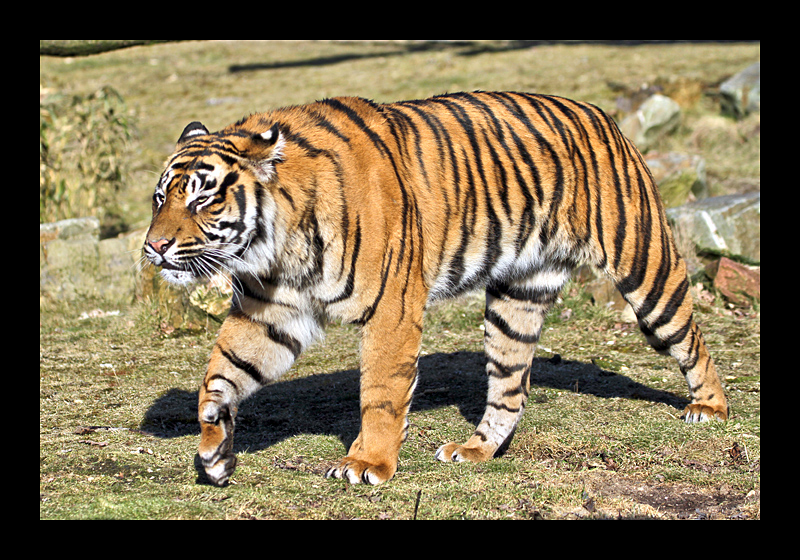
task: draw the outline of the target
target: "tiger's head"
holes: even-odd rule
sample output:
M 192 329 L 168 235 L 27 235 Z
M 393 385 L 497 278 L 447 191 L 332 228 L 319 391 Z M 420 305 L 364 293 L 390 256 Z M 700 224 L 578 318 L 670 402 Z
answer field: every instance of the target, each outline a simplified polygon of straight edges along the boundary
M 153 217 L 144 245 L 145 255 L 152 264 L 162 267 L 161 276 L 172 284 L 187 285 L 199 278 L 225 271 L 235 274 L 250 271 L 254 262 L 268 265 L 275 257 L 275 229 L 276 207 L 266 188 L 276 175 L 275 165 L 281 161 L 284 139 L 277 123 L 264 132 L 256 133 L 233 127 L 213 134 L 199 122 L 193 122 L 185 128 L 156 186 L 152 202 Z

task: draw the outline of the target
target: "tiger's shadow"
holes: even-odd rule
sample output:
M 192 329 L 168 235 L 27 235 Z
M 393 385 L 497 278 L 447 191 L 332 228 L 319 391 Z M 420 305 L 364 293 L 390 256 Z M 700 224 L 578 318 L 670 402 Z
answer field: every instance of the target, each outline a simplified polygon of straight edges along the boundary
M 234 452 L 257 451 L 299 434 L 325 434 L 338 436 L 347 450 L 360 429 L 358 370 L 344 370 L 331 373 L 286 380 L 269 385 L 240 405 L 236 423 Z M 477 426 L 484 412 L 487 385 L 484 353 L 460 351 L 453 353 L 439 353 L 421 357 L 419 364 L 419 379 L 412 405 L 412 412 L 455 405 L 466 420 Z M 527 415 L 536 415 L 536 402 L 547 398 L 539 388 L 546 388 L 590 394 L 602 398 L 621 398 L 663 403 L 681 410 L 688 404 L 688 400 L 668 392 L 651 388 L 622 375 L 603 370 L 591 363 L 563 360 L 557 363 L 544 358 L 534 358 L 531 379 L 531 395 L 527 409 Z M 196 418 L 198 393 L 173 388 L 157 399 L 146 412 L 140 429 L 157 437 L 170 438 L 201 433 Z

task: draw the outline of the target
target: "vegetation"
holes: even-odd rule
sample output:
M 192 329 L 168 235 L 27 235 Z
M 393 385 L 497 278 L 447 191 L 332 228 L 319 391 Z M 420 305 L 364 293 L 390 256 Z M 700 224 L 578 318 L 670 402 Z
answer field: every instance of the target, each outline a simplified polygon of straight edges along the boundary
M 40 311 L 40 518 L 321 519 L 760 518 L 760 310 L 733 308 L 707 290 L 696 290 L 697 318 L 713 353 L 734 413 L 730 421 L 688 426 L 679 420 L 688 390 L 673 360 L 654 354 L 633 324 L 622 322 L 618 314 L 592 305 L 578 284 L 570 284 L 550 316 L 537 354 L 529 407 L 505 456 L 480 465 L 437 463 L 432 455 L 442 442 L 468 439 L 485 405 L 481 295 L 436 305 L 428 314 L 408 440 L 401 450 L 400 469 L 392 481 L 376 488 L 323 479 L 323 472 L 344 453 L 358 431 L 358 332 L 356 326 L 331 324 L 326 339 L 302 356 L 286 377 L 241 405 L 235 447 L 240 463 L 229 487 L 199 485 L 194 460 L 200 433 L 196 419 L 197 391 L 216 332 L 214 327 L 191 332 L 162 327 L 149 301 L 118 309 L 87 301 Z M 577 44 L 514 48 L 516 44 L 450 45 L 213 42 L 137 47 L 79 59 L 40 59 L 40 87 L 52 95 L 89 97 L 108 84 L 126 101 L 113 112 L 137 123 L 138 135 L 124 134 L 127 173 L 113 195 L 122 222 L 146 226 L 153 183 L 184 124 L 197 119 L 215 130 L 253 111 L 335 95 L 360 95 L 384 101 L 465 89 L 515 89 L 557 94 L 587 100 L 613 112 L 620 87 L 636 92 L 644 84 L 677 84 L 676 77 L 701 85 L 700 94 L 685 102 L 682 129 L 659 148 L 699 152 L 707 158 L 709 181 L 716 194 L 760 188 L 760 122 L 757 115 L 738 122 L 719 117 L 713 87 L 760 57 L 760 45 L 668 45 L 621 47 Z M 53 177 L 56 185 L 72 172 Z
M 323 479 L 323 472 L 344 453 L 358 430 L 358 332 L 353 326 L 331 325 L 325 341 L 304 354 L 284 380 L 263 390 L 240 408 L 235 447 L 241 461 L 230 486 L 220 489 L 198 484 L 194 460 L 199 433 L 196 417 L 197 389 L 215 333 L 165 335 L 156 326 L 148 327 L 149 308 L 143 304 L 121 314 L 80 318 L 68 313 L 44 317 L 40 329 L 40 516 L 44 518 L 335 518 L 406 519 L 414 517 L 416 497 L 420 495 L 417 519 L 475 518 L 674 517 L 760 517 L 760 337 L 758 316 L 711 305 L 702 309 L 701 322 L 726 386 L 734 416 L 729 422 L 687 426 L 677 418 L 686 402 L 686 386 L 671 359 L 655 355 L 632 324 L 619 323 L 615 315 L 591 306 L 576 285 L 552 314 L 538 353 L 529 405 L 511 447 L 503 457 L 484 464 L 441 464 L 432 457 L 439 444 L 467 438 L 480 418 L 485 400 L 480 297 L 439 305 L 429 315 L 408 439 L 401 451 L 400 470 L 390 483 L 374 488 Z
M 40 223 L 78 217 L 97 216 L 105 230 L 118 233 L 124 229 L 125 222 L 119 200 L 124 187 L 130 183 L 129 168 L 133 156 L 127 152 L 133 131 L 124 101 L 119 93 L 111 86 L 104 86 L 91 93 L 67 95 L 45 92 L 40 101 Z

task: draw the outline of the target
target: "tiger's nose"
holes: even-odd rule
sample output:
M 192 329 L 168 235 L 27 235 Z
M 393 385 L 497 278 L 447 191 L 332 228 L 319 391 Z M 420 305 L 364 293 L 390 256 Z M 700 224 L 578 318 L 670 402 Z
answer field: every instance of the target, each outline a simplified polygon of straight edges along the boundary
M 152 241 L 148 240 L 148 243 L 153 250 L 160 255 L 164 255 L 171 245 L 175 242 L 175 238 L 168 240 L 165 238 L 161 238 L 156 241 Z

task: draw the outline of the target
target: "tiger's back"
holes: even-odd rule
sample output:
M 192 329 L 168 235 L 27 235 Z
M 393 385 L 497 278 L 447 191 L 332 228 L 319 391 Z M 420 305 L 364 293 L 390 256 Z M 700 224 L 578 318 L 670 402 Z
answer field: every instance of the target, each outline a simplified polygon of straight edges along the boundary
M 586 261 L 610 272 L 619 268 L 623 256 L 637 252 L 631 243 L 629 218 L 640 222 L 633 227 L 659 227 L 658 235 L 670 236 L 667 228 L 659 228 L 664 221 L 658 192 L 636 149 L 621 135 L 611 119 L 594 106 L 551 96 L 510 93 L 472 93 L 437 97 L 427 100 L 394 104 L 384 110 L 390 115 L 390 127 L 402 133 L 392 135 L 418 183 L 413 186 L 425 206 L 435 208 L 431 216 L 421 215 L 430 257 L 425 268 L 434 297 L 474 288 L 494 279 L 521 277 L 546 263 L 570 265 Z M 435 152 L 424 158 L 414 156 L 418 145 L 435 146 Z
M 693 400 L 684 413 L 688 422 L 727 417 L 727 404 L 692 311 L 685 266 L 676 250 L 653 179 L 639 153 L 608 116 L 592 105 L 544 95 L 474 92 L 382 105 L 358 98 L 338 98 L 251 116 L 214 134 L 193 124 L 186 129 L 156 191 L 153 222 L 146 246 L 149 257 L 181 280 L 223 267 L 232 272 L 238 291 L 211 357 L 200 397 L 201 458 L 211 481 L 225 483 L 236 465 L 231 446 L 236 405 L 246 396 L 282 374 L 321 331 L 325 319 L 336 318 L 362 324 L 361 392 L 362 427 L 348 454 L 328 474 L 355 482 L 381 483 L 394 475 L 416 377 L 424 310 L 428 302 L 486 285 L 485 342 L 489 383 L 486 412 L 474 435 L 464 445 L 445 444 L 436 452 L 440 460 L 487 460 L 509 444 L 528 397 L 533 353 L 546 313 L 577 263 L 591 263 L 608 273 L 636 313 L 642 330 L 656 350 L 674 355 L 686 377 Z M 192 224 L 191 235 L 179 240 L 179 219 Z

